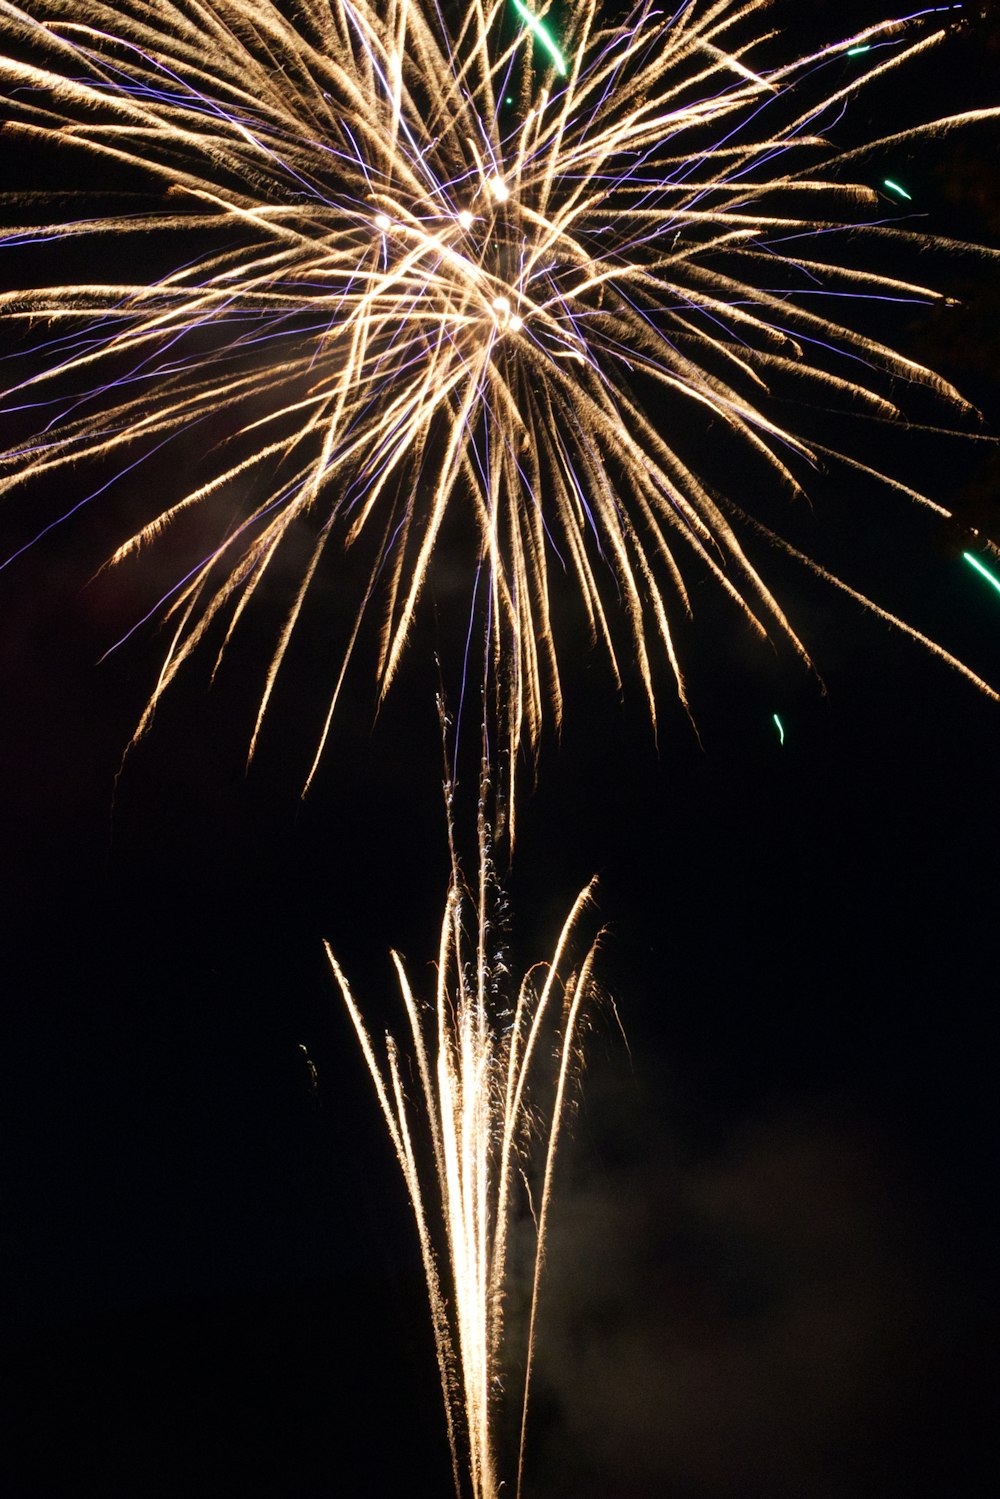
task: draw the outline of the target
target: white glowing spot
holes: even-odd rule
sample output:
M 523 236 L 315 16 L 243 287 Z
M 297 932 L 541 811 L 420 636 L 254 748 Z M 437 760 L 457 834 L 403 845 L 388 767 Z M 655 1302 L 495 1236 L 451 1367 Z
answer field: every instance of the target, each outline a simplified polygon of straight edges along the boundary
M 523 320 L 518 314 L 512 313 L 510 299 L 503 295 L 499 295 L 492 301 L 492 307 L 497 316 L 497 321 L 501 329 L 508 331 L 517 332 L 523 327 Z
M 499 175 L 495 174 L 487 180 L 487 185 L 494 198 L 498 202 L 503 202 L 509 199 L 510 195 L 510 190 Z
M 385 213 L 379 213 L 375 218 L 374 222 L 377 228 L 382 231 L 388 230 L 391 226 L 391 220 Z
M 468 230 L 472 225 L 474 221 L 474 215 L 468 210 L 461 210 L 457 216 L 457 222 L 462 229 Z

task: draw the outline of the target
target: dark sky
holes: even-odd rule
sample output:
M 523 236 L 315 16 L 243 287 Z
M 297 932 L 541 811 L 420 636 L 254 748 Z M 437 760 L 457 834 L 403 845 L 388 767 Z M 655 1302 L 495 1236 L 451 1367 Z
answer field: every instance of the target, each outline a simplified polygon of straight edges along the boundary
M 543 956 L 575 892 L 596 871 L 605 937 L 601 974 L 629 1040 L 606 1005 L 593 1016 L 556 1198 L 525 1499 L 817 1499 L 988 1494 L 996 1339 L 993 1189 L 996 1162 L 997 710 L 957 676 L 818 581 L 761 551 L 824 676 L 825 693 L 789 660 L 754 647 L 707 588 L 685 647 L 702 744 L 668 702 L 656 746 L 633 682 L 619 705 L 598 656 L 568 651 L 564 735 L 546 740 L 510 878 L 517 959 Z M 321 955 L 331 939 L 375 1025 L 396 1023 L 389 946 L 429 974 L 447 873 L 433 703 L 441 626 L 432 595 L 402 678 L 376 720 L 371 692 L 358 684 L 312 797 L 297 798 L 311 743 L 302 724 L 325 643 L 315 634 L 249 775 L 243 765 L 260 657 L 253 629 L 213 688 L 194 670 L 117 773 L 158 662 L 155 633 L 95 664 L 150 601 L 142 571 L 91 576 L 109 548 L 109 514 L 95 510 L 0 574 L 4 992 L 4 1346 L 15 1392 L 0 1453 L 3 1491 L 16 1499 L 180 1495 L 448 1495 L 451 1479 L 413 1228 L 367 1077 Z M 1000 599 L 961 562 L 962 540 L 877 494 L 822 477 L 796 535 L 993 681 L 1000 682 Z M 1000 323 L 995 285 L 965 262 L 939 265 L 969 307 L 905 322 L 902 337 L 1000 422 Z M 996 130 L 907 158 L 942 232 L 1000 240 Z M 907 459 L 965 519 L 996 534 L 996 467 L 980 452 L 914 440 Z M 945 110 L 969 88 L 984 102 L 999 61 L 996 24 L 986 19 L 913 86 Z M 31 520 L 4 516 L 14 546 Z M 914 111 L 911 94 L 876 106 Z

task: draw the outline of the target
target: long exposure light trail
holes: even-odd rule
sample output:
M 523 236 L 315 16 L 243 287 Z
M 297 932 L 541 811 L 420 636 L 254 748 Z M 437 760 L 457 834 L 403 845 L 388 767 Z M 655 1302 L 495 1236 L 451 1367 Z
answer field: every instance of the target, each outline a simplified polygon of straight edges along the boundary
M 993 588 L 1000 592 L 1000 579 L 974 554 L 967 551 L 962 554 L 964 559 L 970 566 L 990 583 Z
M 803 52 L 786 46 L 770 0 L 644 0 L 609 17 L 599 0 L 569 0 L 532 9 L 520 0 L 86 0 L 0 0 L 5 148 L 39 157 L 64 190 L 5 197 L 0 250 L 18 271 L 0 306 L 8 338 L 0 411 L 12 424 L 0 450 L 0 498 L 66 493 L 64 521 L 115 489 L 146 508 L 117 533 L 109 564 L 120 566 L 200 517 L 202 540 L 175 564 L 124 639 L 155 616 L 167 623 L 168 645 L 137 736 L 196 651 L 222 662 L 251 604 L 280 599 L 248 748 L 253 756 L 310 609 L 324 620 L 310 783 L 369 640 L 377 701 L 395 681 L 427 591 L 460 598 L 461 703 L 478 671 L 490 764 L 506 766 L 506 808 L 479 820 L 477 887 L 469 893 L 453 846 L 433 1005 L 423 1009 L 394 953 L 417 1081 L 410 1098 L 401 1048 L 388 1036 L 382 1062 L 340 964 L 329 952 L 407 1186 L 423 1255 L 457 1491 L 498 1499 L 496 1428 L 511 1205 L 542 1078 L 550 1103 L 522 1391 L 517 1493 L 524 1483 L 525 1421 L 552 1174 L 581 1010 L 592 993 L 593 946 L 576 966 L 568 956 L 589 892 L 579 895 L 550 958 L 512 989 L 495 939 L 492 828 L 513 846 L 518 765 L 563 714 L 564 600 L 622 691 L 633 664 L 655 728 L 665 674 L 689 713 L 683 638 L 708 583 L 755 638 L 786 642 L 808 664 L 808 647 L 754 558 L 775 548 L 912 638 L 996 700 L 997 692 L 958 659 L 776 531 L 769 499 L 801 499 L 818 469 L 840 476 L 848 496 L 872 480 L 945 519 L 943 497 L 910 484 L 851 433 L 909 429 L 971 432 L 975 414 L 950 382 L 871 330 L 872 304 L 947 301 L 923 271 L 929 251 L 1000 256 L 915 227 L 897 179 L 883 176 L 923 137 L 1000 119 L 1000 107 L 974 107 L 844 148 L 835 141 L 840 118 L 868 88 L 898 77 L 946 39 L 955 7 L 928 7 Z M 30 530 L 40 545 L 60 522 L 49 511 Z
M 551 58 L 559 75 L 565 77 L 567 73 L 566 60 L 550 32 L 541 20 L 520 0 L 511 0 L 514 8 L 525 24 L 541 43 Z
M 522 1489 L 530 1379 L 555 1160 L 582 1010 L 593 997 L 596 941 L 576 963 L 570 957 L 578 925 L 593 893 L 589 885 L 575 900 L 548 962 L 532 966 L 515 989 L 496 939 L 496 912 L 500 896 L 483 796 L 479 817 L 479 864 L 474 891 L 467 885 L 452 844 L 452 864 L 440 934 L 434 1002 L 425 1008 L 415 996 L 402 958 L 391 953 L 408 1025 L 418 1087 L 416 1100 L 407 1095 L 405 1054 L 390 1033 L 385 1038 L 385 1061 L 380 1061 L 345 974 L 327 943 L 327 954 L 362 1050 L 405 1182 L 417 1228 L 430 1307 L 457 1494 L 464 1492 L 463 1475 L 468 1474 L 474 1499 L 495 1499 L 501 1489 L 495 1446 L 495 1421 L 503 1387 L 511 1380 L 510 1356 L 501 1361 L 511 1207 L 532 1139 L 542 1135 L 544 1165 L 537 1209 L 529 1321 L 523 1367 L 516 1494 Z M 554 1047 L 556 1076 L 547 1076 Z M 429 1134 L 430 1151 L 423 1153 L 423 1135 Z

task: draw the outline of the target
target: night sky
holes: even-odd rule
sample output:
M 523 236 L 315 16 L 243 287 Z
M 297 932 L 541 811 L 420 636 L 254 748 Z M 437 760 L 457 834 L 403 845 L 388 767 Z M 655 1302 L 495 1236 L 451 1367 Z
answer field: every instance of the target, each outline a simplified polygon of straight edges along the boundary
M 565 602 L 565 728 L 545 738 L 509 879 L 518 965 L 545 955 L 577 890 L 597 872 L 602 986 L 612 998 L 593 1011 L 557 1185 L 529 1441 L 526 1499 L 851 1499 L 990 1495 L 997 1328 L 995 1276 L 998 708 L 940 663 L 796 565 L 750 540 L 822 673 L 822 686 L 786 653 L 758 645 L 706 581 L 694 586 L 695 620 L 681 638 L 700 744 L 662 678 L 663 720 L 654 743 L 638 682 L 627 677 L 622 701 Z M 448 872 L 434 694 L 454 655 L 454 557 L 434 577 L 401 677 L 377 716 L 372 685 L 359 671 L 313 794 L 298 798 L 313 746 L 316 681 L 328 682 L 332 656 L 321 618 L 309 625 L 250 773 L 244 763 L 272 616 L 249 624 L 211 687 L 207 660 L 184 674 L 140 746 L 121 757 L 155 678 L 162 639 L 152 625 L 97 663 L 180 571 L 169 541 L 130 569 L 97 574 L 143 496 L 122 492 L 88 509 L 0 574 L 0 725 L 3 973 L 3 1344 L 13 1393 L 0 1452 L 0 1490 L 14 1498 L 369 1494 L 445 1498 L 452 1488 L 416 1235 L 371 1086 L 321 952 L 330 939 L 375 1030 L 399 1023 L 389 947 L 429 980 Z M 788 534 L 1000 684 L 1000 598 L 960 560 L 969 537 L 842 473 L 818 475 Z M 964 258 L 925 271 L 964 305 L 892 312 L 897 343 L 949 375 L 1000 431 L 1000 303 L 995 270 Z M 993 127 L 882 163 L 917 189 L 926 228 L 1000 244 L 1000 152 Z M 862 135 L 963 103 L 997 102 L 1000 25 L 974 4 L 964 33 L 899 95 L 886 88 L 847 123 Z M 907 436 L 901 447 L 858 425 L 851 441 L 935 492 L 967 524 L 1000 536 L 999 465 L 989 446 Z M 4 557 L 38 527 L 25 501 L 0 515 Z M 807 8 L 831 32 L 882 11 L 861 3 Z M 747 487 L 740 502 L 773 520 L 780 503 Z

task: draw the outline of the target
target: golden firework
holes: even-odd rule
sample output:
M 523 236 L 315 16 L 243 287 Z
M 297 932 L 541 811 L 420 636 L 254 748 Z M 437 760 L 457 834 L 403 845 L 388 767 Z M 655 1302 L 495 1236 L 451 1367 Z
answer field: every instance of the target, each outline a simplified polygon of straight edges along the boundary
M 543 1135 L 544 1163 L 535 1223 L 534 1269 L 523 1374 L 517 1494 L 521 1489 L 530 1377 L 554 1166 L 582 1008 L 594 996 L 595 939 L 580 961 L 573 962 L 571 947 L 592 886 L 578 894 L 548 962 L 532 966 L 514 987 L 497 936 L 497 910 L 502 894 L 494 871 L 487 771 L 484 765 L 478 824 L 478 869 L 475 889 L 466 884 L 451 837 L 451 869 L 440 932 L 434 1002 L 426 1007 L 415 997 L 401 956 L 391 953 L 409 1026 L 417 1088 L 415 1100 L 407 1091 L 405 1058 L 391 1033 L 385 1037 L 385 1062 L 380 1062 L 344 972 L 327 943 L 327 954 L 359 1040 L 406 1185 L 419 1236 L 446 1415 L 456 1493 L 463 1492 L 461 1473 L 468 1472 L 473 1499 L 495 1499 L 499 1491 L 494 1420 L 509 1371 L 502 1358 L 507 1256 L 513 1192 L 526 1149 L 540 1129 L 539 1087 L 528 1088 L 532 1075 L 551 1096 Z M 555 1080 L 545 1074 L 555 1042 Z
M 965 405 L 950 384 L 863 330 L 865 298 L 938 299 L 924 282 L 836 254 L 844 233 L 921 250 L 934 241 L 886 220 L 885 192 L 864 166 L 886 142 L 838 151 L 828 133 L 859 90 L 941 42 L 949 23 L 932 10 L 776 63 L 775 33 L 761 33 L 765 0 L 690 0 L 671 13 L 642 4 L 613 24 L 594 0 L 552 7 L 414 0 L 158 0 L 51 0 L 19 6 L 0 0 L 10 143 L 45 140 L 148 185 L 121 205 L 6 230 L 6 244 L 104 240 L 119 266 L 139 235 L 178 243 L 175 268 L 153 280 L 44 285 L 5 296 L 3 314 L 50 330 L 31 372 L 6 390 L 6 405 L 39 405 L 45 432 L 0 457 L 0 491 L 67 477 L 88 461 L 116 473 L 157 469 L 172 443 L 206 447 L 204 476 L 116 547 L 116 563 L 152 541 L 186 511 L 224 497 L 237 516 L 161 603 L 173 633 L 139 733 L 190 653 L 209 636 L 220 653 L 281 555 L 294 556 L 297 578 L 274 644 L 251 740 L 251 755 L 296 627 L 318 577 L 331 577 L 353 620 L 334 646 L 317 762 L 365 620 L 376 618 L 378 695 L 394 678 L 445 529 L 456 524 L 466 538 L 465 607 L 477 625 L 512 764 L 562 703 L 552 616 L 553 571 L 568 574 L 616 678 L 623 639 L 635 656 L 655 720 L 655 648 L 663 652 L 686 699 L 675 624 L 690 608 L 685 574 L 710 574 L 757 632 L 784 634 L 805 657 L 798 635 L 740 543 L 741 499 L 712 489 L 686 455 L 685 428 L 710 425 L 744 468 L 795 495 L 807 465 L 838 460 L 870 475 L 872 463 L 797 434 L 777 397 L 829 404 L 902 426 L 894 389 L 921 385 L 953 411 Z M 901 132 L 891 142 L 998 115 L 986 108 Z M 918 503 L 947 514 L 935 497 L 877 473 Z M 615 592 L 628 623 L 622 635 L 609 605 Z

